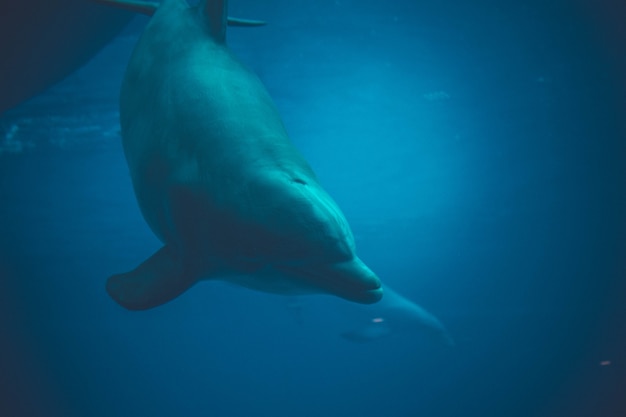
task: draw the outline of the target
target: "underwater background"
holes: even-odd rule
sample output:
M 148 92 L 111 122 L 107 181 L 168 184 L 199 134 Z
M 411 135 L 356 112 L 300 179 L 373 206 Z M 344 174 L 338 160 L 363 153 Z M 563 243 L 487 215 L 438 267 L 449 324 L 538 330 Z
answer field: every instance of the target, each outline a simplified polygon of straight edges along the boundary
M 228 43 L 237 56 L 263 80 L 281 113 L 290 136 L 344 212 L 354 231 L 359 256 L 390 286 L 438 316 L 456 340 L 453 348 L 441 346 L 418 331 L 397 332 L 366 343 L 352 343 L 339 335 L 352 324 L 345 301 L 326 296 L 283 297 L 205 281 L 166 305 L 144 312 L 125 311 L 107 296 L 103 286 L 110 275 L 130 270 L 160 247 L 137 208 L 119 136 L 118 96 L 125 65 L 148 17 L 138 16 L 84 66 L 32 99 L 4 111 L 0 117 L 0 406 L 1 416 L 234 416 L 467 416 L 626 416 L 626 335 L 624 294 L 626 269 L 626 66 L 624 8 L 620 1 L 370 0 L 230 0 L 230 16 L 267 20 L 265 28 L 229 28 Z M 109 26 L 111 38 L 132 15 L 123 13 Z M 27 20 L 11 23 L 22 31 L 36 31 Z M 4 85 L 21 85 L 17 75 Z M 4 58 L 5 69 L 18 63 Z M 93 30 L 107 30 L 107 20 Z M 49 66 L 37 67 L 43 78 Z

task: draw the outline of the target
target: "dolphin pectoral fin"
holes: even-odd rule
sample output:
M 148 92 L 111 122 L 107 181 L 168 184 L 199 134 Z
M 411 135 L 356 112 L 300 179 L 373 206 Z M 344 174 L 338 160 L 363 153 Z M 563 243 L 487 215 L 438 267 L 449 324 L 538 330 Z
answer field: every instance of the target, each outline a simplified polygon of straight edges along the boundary
M 175 257 L 172 248 L 165 246 L 158 251 L 132 271 L 127 273 L 114 275 L 107 280 L 106 289 L 109 295 L 124 308 L 131 310 L 145 310 L 161 305 L 177 297 L 193 285 L 196 281 L 185 276 L 182 265 Z

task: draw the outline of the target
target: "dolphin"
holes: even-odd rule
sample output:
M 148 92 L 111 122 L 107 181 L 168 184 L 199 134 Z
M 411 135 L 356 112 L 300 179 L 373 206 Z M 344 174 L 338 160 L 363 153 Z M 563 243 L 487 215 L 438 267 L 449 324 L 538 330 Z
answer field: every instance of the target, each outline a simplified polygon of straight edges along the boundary
M 130 13 L 99 6 L 84 0 L 29 0 L 27 1 L 7 1 L 0 3 L 0 54 L 2 61 L 0 68 L 0 114 L 42 91 L 65 77 L 84 64 L 121 31 L 134 15 Z
M 163 244 L 159 250 L 132 271 L 111 276 L 106 283 L 107 292 L 120 305 L 131 310 L 150 309 L 172 300 L 201 280 L 219 279 L 261 291 L 282 294 L 330 294 L 358 303 L 375 303 L 383 297 L 380 279 L 356 255 L 353 235 L 343 214 L 335 202 L 320 185 L 311 167 L 291 143 L 276 108 L 261 81 L 235 58 L 226 45 L 227 5 L 225 0 L 204 0 L 194 8 L 184 0 L 163 0 L 157 7 L 134 49 L 125 74 L 120 93 L 120 117 L 123 146 L 138 204 L 146 222 Z M 138 1 L 107 0 L 108 3 L 136 10 Z
M 133 271 L 112 276 L 107 282 L 107 292 L 122 306 L 131 310 L 149 309 L 170 301 L 201 280 L 219 279 L 261 291 L 288 295 L 318 293 L 331 294 L 356 303 L 373 304 L 382 300 L 383 288 L 379 279 L 356 255 L 353 235 L 341 210 L 321 186 L 309 165 L 291 143 L 272 100 L 260 80 L 234 57 L 225 44 L 226 25 L 257 26 L 264 22 L 226 17 L 226 0 L 207 0 L 192 8 L 183 0 L 165 0 L 159 4 L 132 1 L 100 0 L 153 16 L 140 39 L 129 62 L 121 92 L 120 105 L 123 145 L 138 203 L 145 220 L 164 246 Z M 351 341 L 368 341 L 405 327 L 424 329 L 450 345 L 452 340 L 443 325 L 431 314 L 387 287 L 385 299 L 363 314 L 370 319 L 366 326 L 342 334 Z

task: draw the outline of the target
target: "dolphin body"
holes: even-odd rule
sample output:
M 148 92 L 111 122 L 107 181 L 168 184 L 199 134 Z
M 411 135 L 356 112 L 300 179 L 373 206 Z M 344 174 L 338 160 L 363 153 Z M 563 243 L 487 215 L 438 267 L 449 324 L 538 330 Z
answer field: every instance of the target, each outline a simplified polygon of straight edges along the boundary
M 121 91 L 120 110 L 123 144 L 136 196 L 145 220 L 164 246 L 131 272 L 112 276 L 107 283 L 107 292 L 123 307 L 133 310 L 148 309 L 172 300 L 201 279 L 219 279 L 261 291 L 288 295 L 318 293 L 331 294 L 357 303 L 372 304 L 382 299 L 383 291 L 380 280 L 356 255 L 353 235 L 339 207 L 319 184 L 311 168 L 291 143 L 271 98 L 259 79 L 236 59 L 225 45 L 226 25 L 255 26 L 261 22 L 226 17 L 226 0 L 205 0 L 197 7 L 190 7 L 185 0 L 164 0 L 158 5 L 135 1 L 97 0 L 118 5 L 153 16 L 136 46 L 127 69 Z M 368 340 L 386 332 L 399 316 L 448 340 L 447 332 L 434 316 L 390 290 L 390 299 L 380 303 L 388 322 L 384 326 L 369 326 L 343 335 L 350 340 Z
M 202 0 L 198 7 L 190 7 L 185 0 L 162 0 L 135 47 L 127 68 L 120 95 L 120 117 L 124 150 L 138 203 L 145 220 L 164 246 L 133 271 L 109 277 L 106 287 L 111 297 L 125 308 L 133 310 L 148 309 L 170 301 L 202 279 L 220 279 L 261 291 L 285 294 L 328 293 L 359 303 L 374 303 L 382 298 L 381 280 L 356 256 L 353 235 L 340 209 L 320 185 L 309 165 L 291 143 L 271 98 L 259 79 L 236 59 L 224 43 L 228 20 L 225 0 Z M 126 4 L 130 8 L 139 8 L 137 0 Z M 107 1 L 125 6 L 124 1 Z

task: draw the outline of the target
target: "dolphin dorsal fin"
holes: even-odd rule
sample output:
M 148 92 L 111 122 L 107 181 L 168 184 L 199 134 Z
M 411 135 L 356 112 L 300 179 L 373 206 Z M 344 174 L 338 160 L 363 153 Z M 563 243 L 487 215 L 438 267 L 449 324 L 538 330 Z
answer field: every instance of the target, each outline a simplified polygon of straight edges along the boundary
M 203 0 L 200 6 L 200 12 L 207 23 L 210 35 L 219 42 L 224 43 L 226 35 L 226 26 L 252 27 L 263 26 L 267 22 L 259 20 L 245 19 L 232 17 L 228 17 L 227 8 L 228 0 Z
M 227 9 L 227 0 L 202 0 L 199 10 L 207 25 L 210 35 L 217 41 L 221 43 L 225 42 L 227 22 L 228 22 Z

